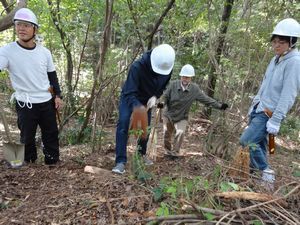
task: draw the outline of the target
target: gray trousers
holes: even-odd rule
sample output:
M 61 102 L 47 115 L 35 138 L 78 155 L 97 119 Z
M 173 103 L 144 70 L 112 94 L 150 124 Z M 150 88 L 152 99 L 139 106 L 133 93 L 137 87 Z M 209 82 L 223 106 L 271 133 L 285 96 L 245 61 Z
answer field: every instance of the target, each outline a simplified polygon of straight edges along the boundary
M 165 152 L 168 153 L 173 153 L 177 154 L 180 153 L 180 148 L 182 144 L 185 132 L 188 122 L 187 120 L 182 120 L 175 123 L 174 123 L 167 118 L 165 117 L 163 117 L 163 128 L 164 144 Z M 172 143 L 171 142 L 173 134 L 174 132 L 175 134 L 173 145 L 173 149 L 172 147 Z

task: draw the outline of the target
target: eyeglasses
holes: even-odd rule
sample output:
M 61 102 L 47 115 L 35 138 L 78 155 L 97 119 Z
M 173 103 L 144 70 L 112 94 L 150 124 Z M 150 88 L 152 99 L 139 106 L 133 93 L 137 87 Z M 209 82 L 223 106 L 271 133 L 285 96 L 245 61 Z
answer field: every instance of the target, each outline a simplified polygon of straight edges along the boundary
M 35 26 L 31 23 L 19 21 L 17 21 L 16 20 L 15 25 L 17 28 L 21 28 L 22 27 L 27 29 Z

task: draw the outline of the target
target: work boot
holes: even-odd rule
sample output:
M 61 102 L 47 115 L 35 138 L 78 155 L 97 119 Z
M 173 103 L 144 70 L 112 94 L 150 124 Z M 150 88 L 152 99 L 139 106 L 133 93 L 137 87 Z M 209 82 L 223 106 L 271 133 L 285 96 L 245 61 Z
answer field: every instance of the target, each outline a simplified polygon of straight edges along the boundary
M 272 170 L 268 168 L 264 170 L 263 169 L 262 176 L 262 185 L 267 189 L 271 191 L 274 189 L 275 176 L 275 172 Z
M 272 170 L 268 168 L 264 170 L 263 171 L 262 176 L 262 180 L 270 183 L 274 183 L 275 179 L 275 174 L 274 170 Z
M 125 173 L 125 164 L 123 163 L 117 163 L 116 165 L 112 170 L 112 172 L 116 173 L 121 174 Z
M 149 166 L 154 164 L 152 160 L 150 159 L 145 155 L 143 156 L 142 156 L 144 163 L 146 166 Z
M 164 155 L 169 158 L 173 160 L 178 159 L 179 158 L 179 154 L 175 152 L 168 150 L 165 149 L 165 151 Z

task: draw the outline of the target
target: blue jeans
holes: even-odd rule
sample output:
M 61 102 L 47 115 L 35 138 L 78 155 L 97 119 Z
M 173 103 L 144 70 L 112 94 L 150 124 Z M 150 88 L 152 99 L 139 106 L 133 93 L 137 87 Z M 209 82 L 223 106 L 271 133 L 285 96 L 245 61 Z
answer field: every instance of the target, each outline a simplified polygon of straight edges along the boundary
M 267 168 L 268 167 L 267 154 L 266 145 L 267 147 L 267 137 L 266 124 L 269 119 L 267 115 L 263 112 L 256 113 L 254 109 L 250 114 L 248 127 L 246 128 L 240 138 L 240 144 L 244 147 L 249 146 L 250 152 L 250 167 L 256 169 L 263 170 Z
M 116 135 L 116 157 L 115 162 L 118 163 L 126 163 L 127 161 L 127 151 L 128 133 L 130 121 L 131 113 L 132 115 L 133 108 L 128 105 L 123 97 L 121 96 L 120 100 L 119 109 L 119 119 L 117 124 Z M 148 135 L 146 139 L 139 139 L 137 143 L 138 147 L 138 151 L 143 155 L 147 154 L 146 153 L 148 139 Z M 151 116 L 151 110 L 148 110 L 148 126 L 150 126 Z

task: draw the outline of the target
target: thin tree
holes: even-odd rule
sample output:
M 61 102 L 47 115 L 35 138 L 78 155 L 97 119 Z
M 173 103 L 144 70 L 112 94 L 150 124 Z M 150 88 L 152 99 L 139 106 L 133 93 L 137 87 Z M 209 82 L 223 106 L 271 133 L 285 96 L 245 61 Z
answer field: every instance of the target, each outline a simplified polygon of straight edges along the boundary
M 97 104 L 97 100 L 101 94 L 103 88 L 100 84 L 102 80 L 103 76 L 104 67 L 105 59 L 106 54 L 109 47 L 111 31 L 111 25 L 113 17 L 113 6 L 114 0 L 106 0 L 106 7 L 105 22 L 104 27 L 103 34 L 100 41 L 99 56 L 100 54 L 99 58 L 94 74 L 93 86 L 92 88 L 90 97 L 86 107 L 86 113 L 84 122 L 78 135 L 78 141 L 82 140 L 84 131 L 88 124 L 90 116 L 92 113 L 92 109 L 94 109 L 93 127 L 92 132 L 91 140 L 93 144 L 92 149 L 93 150 L 95 149 L 96 139 L 97 122 L 98 116 Z
M 53 4 L 52 0 L 47 0 L 50 10 L 51 17 L 54 24 L 60 36 L 62 44 L 66 54 L 67 62 L 67 70 L 65 76 L 65 80 L 67 88 L 66 99 L 66 106 L 64 110 L 64 115 L 68 114 L 71 109 L 72 111 L 75 107 L 75 105 L 72 91 L 73 91 L 72 87 L 73 73 L 73 62 L 71 50 L 71 41 L 67 34 L 61 25 L 62 24 L 61 20 L 60 3 L 62 1 L 56 1 L 56 5 Z
M 216 47 L 214 60 L 212 59 L 211 58 L 210 65 L 210 71 L 208 79 L 207 90 L 208 97 L 209 96 L 213 98 L 215 93 L 216 83 L 218 78 L 217 75 L 218 70 L 222 53 L 224 47 L 225 39 L 227 32 L 233 4 L 234 0 L 225 0 L 224 5 L 221 22 L 219 36 L 218 34 L 217 41 L 217 47 Z M 212 115 L 211 114 L 211 109 L 209 109 L 204 113 L 208 116 Z

